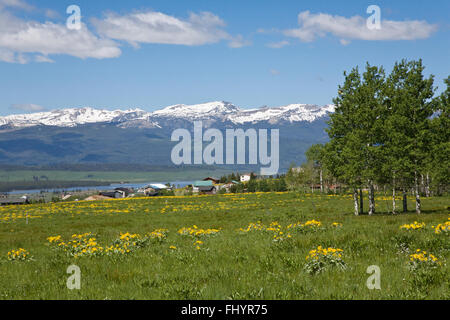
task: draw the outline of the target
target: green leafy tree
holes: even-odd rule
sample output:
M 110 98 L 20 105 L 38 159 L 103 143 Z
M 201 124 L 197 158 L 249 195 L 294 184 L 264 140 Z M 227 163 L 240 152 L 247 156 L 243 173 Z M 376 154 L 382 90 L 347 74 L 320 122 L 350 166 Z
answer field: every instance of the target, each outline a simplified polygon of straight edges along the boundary
M 300 188 L 300 178 L 299 173 L 300 169 L 296 167 L 295 163 L 291 163 L 290 167 L 286 174 L 284 179 L 287 189 L 291 191 L 298 191 Z
M 356 67 L 348 74 L 344 72 L 345 80 L 343 85 L 339 86 L 338 95 L 334 100 L 336 107 L 335 113 L 330 116 L 328 133 L 331 141 L 325 146 L 323 159 L 333 175 L 351 187 L 353 191 L 355 215 L 358 215 L 358 189 L 367 184 L 369 191 L 369 215 L 375 214 L 374 184 L 380 179 L 380 170 L 382 166 L 382 142 L 384 122 L 383 114 L 384 108 L 384 98 L 385 74 L 383 67 L 371 66 L 367 63 L 365 72 L 361 75 Z M 362 205 L 362 192 L 360 192 L 361 201 Z
M 450 76 L 444 80 L 447 87 L 445 91 L 437 98 L 435 100 L 435 109 L 436 117 L 430 120 L 431 134 L 431 150 L 430 154 L 431 156 L 429 170 L 431 173 L 431 180 L 439 195 L 442 192 L 443 188 L 447 187 L 450 180 L 450 101 Z
M 321 192 L 325 191 L 324 190 L 324 163 L 323 159 L 324 155 L 324 145 L 320 144 L 314 144 L 307 150 L 305 154 L 308 162 L 310 162 L 313 164 L 313 168 L 317 171 L 317 174 L 315 174 L 319 177 L 319 181 Z
M 363 155 L 361 160 L 363 163 L 362 180 L 367 182 L 369 193 L 369 215 L 375 214 L 375 199 L 374 184 L 381 180 L 380 169 L 382 165 L 382 142 L 384 123 L 383 110 L 384 112 L 384 99 L 385 73 L 382 67 L 371 66 L 367 63 L 366 70 L 362 75 L 363 81 L 357 96 L 359 103 L 355 115 L 358 126 L 355 131 L 358 139 L 359 145 Z
M 392 177 L 394 188 L 398 180 L 402 184 L 404 199 L 404 212 L 406 208 L 406 189 L 413 186 L 416 199 L 416 211 L 419 215 L 421 211 L 421 205 L 419 187 L 419 178 L 424 172 L 430 157 L 430 150 L 432 134 L 430 128 L 430 118 L 433 113 L 433 99 L 434 91 L 432 74 L 428 79 L 423 76 L 424 67 L 421 60 L 417 61 L 409 61 L 403 60 L 399 63 L 396 63 L 388 79 L 386 92 L 387 98 L 385 103 L 388 116 L 386 121 L 385 134 L 386 139 L 385 152 L 388 165 Z

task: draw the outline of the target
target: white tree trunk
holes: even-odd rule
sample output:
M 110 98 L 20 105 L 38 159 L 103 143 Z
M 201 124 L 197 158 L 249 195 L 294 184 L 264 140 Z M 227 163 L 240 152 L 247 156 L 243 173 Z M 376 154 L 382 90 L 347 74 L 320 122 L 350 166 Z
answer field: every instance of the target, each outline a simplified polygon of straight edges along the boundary
M 392 206 L 393 204 L 392 212 L 395 216 L 396 212 L 396 202 L 395 198 L 396 196 L 395 187 L 393 187 L 393 191 L 392 200 L 393 201 Z
M 426 197 L 430 197 L 430 189 L 429 185 L 430 183 L 429 174 L 427 171 L 426 178 L 426 188 L 425 186 Z
M 321 192 L 322 194 L 324 190 L 323 189 L 323 171 L 321 167 L 320 172 L 320 184 Z
M 421 204 L 419 188 L 417 173 L 415 170 L 415 188 L 416 206 L 416 213 L 419 214 L 421 213 Z
M 354 212 L 355 216 L 358 216 L 359 215 L 358 200 L 358 193 L 356 188 L 354 188 L 353 196 L 354 200 Z
M 421 174 L 421 179 L 420 190 L 419 188 L 420 192 L 424 193 L 425 191 L 425 181 L 424 176 L 425 175 Z
M 393 187 L 392 191 L 393 190 L 392 198 L 393 204 L 392 202 L 393 207 L 392 212 L 395 216 L 396 212 L 396 202 L 395 198 L 396 194 L 395 185 L 395 174 L 394 172 L 393 179 Z

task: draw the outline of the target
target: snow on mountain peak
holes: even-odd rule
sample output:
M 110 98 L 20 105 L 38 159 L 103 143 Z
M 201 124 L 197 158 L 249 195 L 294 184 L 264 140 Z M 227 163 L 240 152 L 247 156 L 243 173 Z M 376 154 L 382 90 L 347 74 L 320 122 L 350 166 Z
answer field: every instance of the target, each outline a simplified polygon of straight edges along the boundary
M 169 106 L 161 110 L 156 111 L 152 113 L 152 116 L 161 117 L 168 117 L 185 118 L 196 119 L 210 117 L 222 117 L 228 114 L 234 113 L 239 111 L 239 108 L 230 103 L 222 101 L 215 101 L 206 103 L 193 105 L 187 105 L 181 104 Z
M 189 121 L 202 120 L 210 120 L 240 124 L 261 122 L 266 121 L 271 124 L 286 122 L 290 123 L 304 121 L 311 122 L 334 111 L 334 105 L 321 106 L 304 104 L 294 104 L 278 107 L 264 107 L 257 109 L 241 109 L 231 103 L 222 101 L 215 101 L 206 103 L 192 105 L 176 104 L 151 113 L 141 109 L 117 110 L 111 111 L 89 107 L 64 109 L 28 114 L 11 115 L 4 117 L 0 117 L 0 127 L 7 127 L 18 128 L 42 125 L 47 126 L 72 127 L 85 124 L 100 123 L 112 123 L 117 124 L 121 127 L 161 127 L 159 120 L 163 122 L 180 119 Z
M 334 106 L 330 105 L 322 107 L 316 105 L 300 104 L 291 104 L 285 106 L 269 108 L 270 107 L 265 107 L 258 109 L 254 109 L 244 110 L 234 116 L 230 119 L 232 122 L 242 124 L 250 122 L 267 121 L 271 123 L 276 123 L 281 121 L 294 122 L 306 121 L 311 122 L 321 117 L 326 116 L 328 112 L 334 112 Z
M 78 125 L 91 123 L 110 122 L 114 119 L 121 116 L 132 113 L 145 113 L 145 111 L 138 109 L 122 111 L 117 109 L 113 111 L 97 109 L 90 107 L 84 107 L 82 108 L 73 108 L 53 110 L 52 111 L 27 114 L 10 115 L 5 117 L 0 117 L 0 125 L 11 125 L 15 127 L 23 127 L 40 125 L 66 127 L 73 127 Z

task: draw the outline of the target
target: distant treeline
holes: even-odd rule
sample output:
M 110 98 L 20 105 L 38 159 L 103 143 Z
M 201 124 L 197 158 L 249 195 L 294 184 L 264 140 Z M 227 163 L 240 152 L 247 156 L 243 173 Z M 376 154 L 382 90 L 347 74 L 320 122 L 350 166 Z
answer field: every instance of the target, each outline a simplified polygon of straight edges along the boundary
M 63 188 L 86 187 L 90 187 L 106 185 L 116 182 L 94 181 L 53 181 L 41 180 L 39 181 L 26 181 L 4 182 L 0 182 L 0 192 L 10 192 L 14 190 L 25 190 L 48 189 L 59 189 Z

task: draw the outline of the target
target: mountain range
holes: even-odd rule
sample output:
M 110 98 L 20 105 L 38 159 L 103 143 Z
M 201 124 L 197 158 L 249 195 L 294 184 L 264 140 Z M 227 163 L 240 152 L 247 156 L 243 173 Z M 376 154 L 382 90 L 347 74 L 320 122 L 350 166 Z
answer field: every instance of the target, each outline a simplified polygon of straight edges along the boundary
M 298 104 L 292 104 L 285 106 L 271 108 L 267 107 L 243 110 L 230 103 L 222 101 L 191 105 L 178 104 L 153 112 L 147 112 L 141 109 L 119 110 L 112 111 L 97 109 L 91 107 L 77 108 L 71 108 L 28 114 L 11 115 L 0 118 L 0 130 L 39 126 L 74 127 L 81 125 L 105 123 L 114 124 L 123 127 L 161 128 L 162 122 L 171 127 L 170 121 L 184 120 L 189 121 L 202 120 L 243 125 L 265 122 L 272 124 L 289 123 L 306 121 L 313 122 L 334 111 L 334 105 L 329 105 L 321 107 L 316 105 Z
M 171 165 L 170 154 L 174 143 L 170 141 L 171 132 L 178 128 L 192 129 L 194 121 L 202 121 L 205 128 L 212 127 L 222 130 L 226 128 L 280 128 L 280 164 L 284 169 L 292 162 L 298 163 L 304 160 L 304 151 L 313 143 L 325 142 L 327 138 L 325 131 L 329 113 L 334 112 L 334 105 L 323 106 L 304 104 L 294 104 L 278 107 L 264 107 L 256 109 L 242 109 L 228 102 L 218 101 L 194 105 L 173 105 L 154 112 L 148 112 L 141 109 L 117 110 L 103 110 L 90 107 L 61 109 L 51 111 L 0 117 L 0 163 L 10 163 L 26 165 L 37 165 L 57 163 L 127 163 L 165 165 Z

